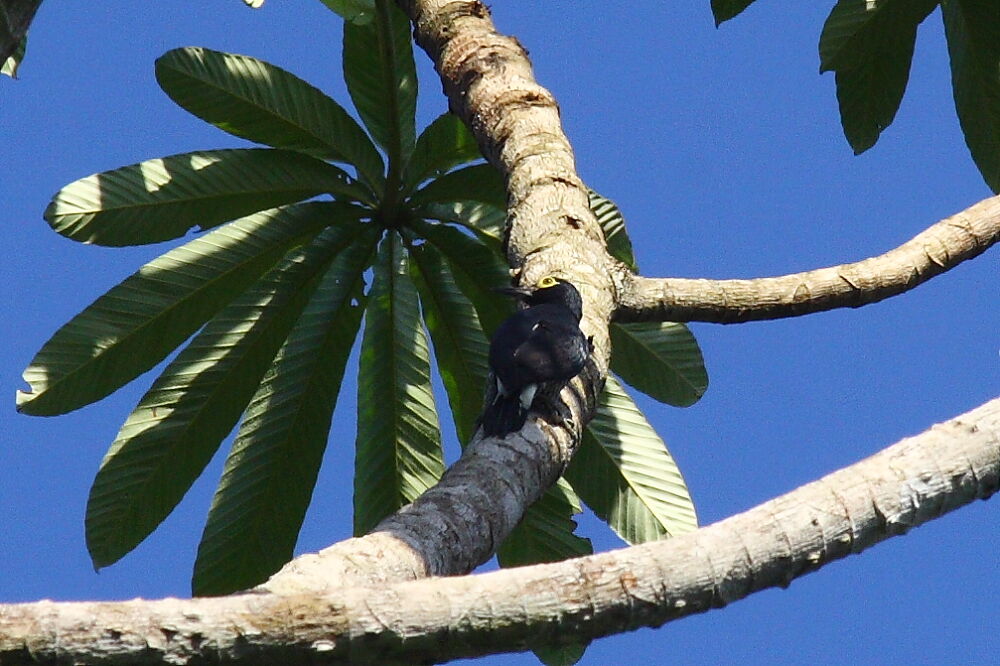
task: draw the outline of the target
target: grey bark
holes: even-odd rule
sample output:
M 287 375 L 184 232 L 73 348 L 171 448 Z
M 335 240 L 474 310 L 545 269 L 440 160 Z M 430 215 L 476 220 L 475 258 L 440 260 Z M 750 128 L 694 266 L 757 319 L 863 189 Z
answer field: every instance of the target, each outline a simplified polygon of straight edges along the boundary
M 4 663 L 74 663 L 185 663 L 237 659 L 250 663 L 412 662 L 521 649 L 532 639 L 558 643 L 650 625 L 727 603 L 766 586 L 786 584 L 795 577 L 998 490 L 1000 402 L 994 401 L 952 423 L 740 516 L 677 539 L 555 564 L 459 578 L 426 578 L 466 572 L 489 556 L 527 508 L 557 477 L 571 457 L 606 373 L 609 350 L 607 327 L 612 316 L 637 319 L 674 317 L 667 284 L 635 277 L 607 254 L 551 95 L 535 83 L 527 57 L 516 40 L 497 34 L 482 3 L 435 0 L 400 0 L 416 26 L 416 40 L 434 59 L 453 109 L 469 123 L 485 155 L 507 178 L 509 201 L 508 257 L 518 280 L 529 283 L 548 273 L 562 274 L 579 286 L 585 301 L 584 329 L 595 341 L 594 364 L 563 393 L 574 419 L 559 428 L 532 418 L 521 432 L 504 440 L 477 438 L 440 484 L 367 535 L 295 560 L 257 591 L 218 599 L 0 605 L 0 660 Z M 972 251 L 946 245 L 943 253 L 924 251 L 930 263 L 945 269 L 996 241 L 996 201 L 983 202 L 994 231 L 973 232 Z M 799 306 L 837 281 L 855 279 L 845 270 L 843 275 L 809 277 L 807 299 L 782 289 L 755 293 L 774 312 Z M 685 306 L 745 311 L 749 301 L 732 306 L 733 286 L 690 285 Z M 886 294 L 883 282 L 856 280 L 846 291 Z M 921 281 L 903 278 L 891 281 L 901 291 Z M 965 232 L 940 236 L 942 244 L 959 241 Z M 920 251 L 906 253 L 911 273 Z M 920 275 L 928 277 L 937 269 L 925 266 Z
M 216 663 L 233 659 L 248 664 L 301 663 L 408 664 L 527 649 L 538 643 L 559 644 L 651 626 L 732 603 L 764 588 L 785 586 L 798 577 L 932 520 L 975 500 L 988 498 L 1000 489 L 1000 397 L 957 418 L 902 441 L 869 458 L 738 515 L 680 537 L 562 562 L 475 575 L 279 594 L 259 592 L 211 599 L 78 603 L 41 602 L 0 606 L 0 664 L 68 663 L 111 664 Z
M 935 224 L 902 245 L 881 255 L 853 263 L 783 276 L 743 280 L 720 280 L 665 278 L 647 278 L 629 273 L 622 275 L 615 321 L 697 321 L 731 323 L 796 316 L 843 307 L 855 308 L 877 302 L 909 290 L 965 261 L 981 254 L 1000 240 L 1000 195 L 984 200 Z
M 528 508 L 560 476 L 578 445 L 583 425 L 591 419 L 607 372 L 610 354 L 608 327 L 614 308 L 615 290 L 611 272 L 621 270 L 621 264 L 608 255 L 601 230 L 589 206 L 587 189 L 577 175 L 571 147 L 561 128 L 558 108 L 551 94 L 535 82 L 527 55 L 515 39 L 496 33 L 487 9 L 479 2 L 420 1 L 399 3 L 414 22 L 416 42 L 434 59 L 452 108 L 472 129 L 485 156 L 506 176 L 508 194 L 508 258 L 518 281 L 530 284 L 551 273 L 571 279 L 585 299 L 583 331 L 594 339 L 592 364 L 560 394 L 573 418 L 560 426 L 532 417 L 520 432 L 503 440 L 475 436 L 459 462 L 449 469 L 438 484 L 406 508 L 382 522 L 371 535 L 337 545 L 303 561 L 293 561 L 263 586 L 269 590 L 299 589 L 306 574 L 314 584 L 335 585 L 346 570 L 360 575 L 358 562 L 365 563 L 367 580 L 382 581 L 465 573 L 489 558 Z

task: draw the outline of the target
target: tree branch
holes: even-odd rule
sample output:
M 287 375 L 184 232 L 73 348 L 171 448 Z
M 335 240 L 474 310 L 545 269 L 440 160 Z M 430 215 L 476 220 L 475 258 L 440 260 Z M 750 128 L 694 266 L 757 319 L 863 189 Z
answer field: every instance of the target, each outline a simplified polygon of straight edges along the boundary
M 399 0 L 415 27 L 415 40 L 433 59 L 453 111 L 462 117 L 474 133 L 484 155 L 501 171 L 508 184 L 508 260 L 521 281 L 531 284 L 546 274 L 559 274 L 573 281 L 584 298 L 583 330 L 594 339 L 593 363 L 561 393 L 573 419 L 557 426 L 531 417 L 521 432 L 503 439 L 477 437 L 436 485 L 403 510 L 387 518 L 371 534 L 292 561 L 261 587 L 270 591 L 286 592 L 351 584 L 388 582 L 466 573 L 490 558 L 527 510 L 562 473 L 579 443 L 583 426 L 592 417 L 610 359 L 609 328 L 614 292 L 603 234 L 590 208 L 587 190 L 576 173 L 573 152 L 560 124 L 558 107 L 552 95 L 535 81 L 527 54 L 516 40 L 497 33 L 485 5 L 475 1 L 435 0 Z
M 601 233 L 590 209 L 551 95 L 535 83 L 527 57 L 515 40 L 497 34 L 482 3 L 439 0 L 399 0 L 415 23 L 417 40 L 433 57 L 454 110 L 470 124 L 485 154 L 507 177 L 509 201 L 508 257 L 521 281 L 532 282 L 545 273 L 561 273 L 579 286 L 585 301 L 584 329 L 595 339 L 595 363 L 564 392 L 575 417 L 568 426 L 553 427 L 534 418 L 518 435 L 502 440 L 478 438 L 435 488 L 365 536 L 298 559 L 256 591 L 224 598 L 94 603 L 39 603 L 0 606 L 0 661 L 4 663 L 174 663 L 240 660 L 246 663 L 386 663 L 448 658 L 523 649 L 532 641 L 557 644 L 649 625 L 728 603 L 764 587 L 787 584 L 791 579 L 997 490 L 1000 467 L 1000 401 L 995 401 L 957 420 L 753 510 L 681 538 L 561 563 L 458 578 L 412 579 L 466 571 L 487 556 L 570 459 L 606 372 L 609 349 L 607 327 L 618 291 L 629 287 L 629 279 L 613 278 Z
M 506 441 L 476 438 L 460 461 L 433 488 L 404 510 L 388 518 L 370 535 L 337 544 L 316 554 L 297 557 L 263 586 L 264 590 L 286 593 L 362 584 L 378 584 L 466 573 L 490 557 L 528 508 L 562 472 L 579 443 L 579 430 L 590 418 L 606 373 L 610 345 L 606 329 L 616 298 L 623 299 L 616 316 L 624 318 L 655 291 L 644 287 L 666 283 L 675 301 L 716 312 L 722 321 L 754 318 L 754 314 L 777 309 L 762 291 L 739 286 L 788 280 L 777 292 L 800 295 L 787 300 L 797 312 L 812 311 L 800 294 L 815 293 L 821 303 L 831 288 L 874 285 L 888 296 L 895 278 L 917 282 L 979 252 L 995 240 L 1000 198 L 992 199 L 939 224 L 884 257 L 849 266 L 796 276 L 758 281 L 651 280 L 625 273 L 606 253 L 603 236 L 589 208 L 586 191 L 576 172 L 572 150 L 560 126 L 558 109 L 550 93 L 535 82 L 527 56 L 515 39 L 497 34 L 486 8 L 478 2 L 438 0 L 406 0 L 399 2 L 415 25 L 415 38 L 435 62 L 453 110 L 471 127 L 483 152 L 507 177 L 509 201 L 508 257 L 517 274 L 529 283 L 548 273 L 562 273 L 579 287 L 585 299 L 584 330 L 595 339 L 595 364 L 562 394 L 573 414 L 572 427 L 556 427 L 537 420 Z M 676 308 L 662 310 L 659 300 L 641 313 L 679 318 Z M 725 285 L 705 307 L 705 285 Z M 882 261 L 908 268 L 889 272 Z M 694 286 L 693 297 L 673 285 Z M 964 243 L 964 255 L 953 248 Z
M 1000 490 L 1000 397 L 972 411 L 898 443 L 869 458 L 729 519 L 680 537 L 558 563 L 505 570 L 487 574 L 285 595 L 258 593 L 211 599 L 78 603 L 41 602 L 0 606 L 0 661 L 4 664 L 71 663 L 214 663 L 233 659 L 248 664 L 283 663 L 408 663 L 523 650 L 535 644 L 568 643 L 654 625 L 731 603 L 762 589 L 788 585 L 793 579 L 941 516 L 976 499 L 985 499 Z
M 977 256 L 1000 240 L 1000 195 L 982 201 L 959 213 L 937 223 L 902 245 L 884 254 L 854 263 L 783 276 L 745 280 L 720 280 L 665 278 L 647 278 L 624 272 L 619 273 L 619 305 L 614 317 L 616 321 L 697 321 L 729 323 L 782 318 L 845 307 L 857 308 L 905 292 L 969 259 Z

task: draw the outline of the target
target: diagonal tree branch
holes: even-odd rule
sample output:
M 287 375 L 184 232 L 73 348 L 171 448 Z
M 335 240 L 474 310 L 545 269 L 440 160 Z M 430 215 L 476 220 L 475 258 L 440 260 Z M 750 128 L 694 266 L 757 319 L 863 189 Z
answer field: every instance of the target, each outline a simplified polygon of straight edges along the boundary
M 615 321 L 702 321 L 718 323 L 732 323 L 790 317 L 844 307 L 858 308 L 907 291 L 969 259 L 978 256 L 1000 240 L 1000 196 L 994 196 L 935 224 L 902 245 L 884 254 L 854 263 L 783 276 L 744 280 L 720 280 L 641 277 L 628 272 L 619 272 L 619 300 Z
M 994 401 L 946 426 L 753 510 L 686 537 L 562 563 L 459 578 L 416 580 L 425 576 L 465 572 L 490 555 L 530 503 L 557 477 L 571 456 L 605 375 L 609 350 L 606 324 L 630 279 L 607 254 L 550 94 L 535 83 L 527 57 L 515 40 L 497 34 L 482 3 L 438 0 L 399 0 L 416 26 L 417 41 L 433 57 L 454 110 L 471 126 L 486 156 L 507 178 L 509 201 L 508 257 L 520 281 L 532 282 L 545 273 L 560 273 L 578 285 L 585 299 L 584 329 L 595 338 L 594 364 L 564 392 L 574 419 L 558 428 L 533 418 L 519 434 L 500 440 L 478 437 L 440 484 L 367 535 L 296 560 L 266 584 L 250 593 L 215 599 L 141 601 L 110 603 L 40 603 L 0 606 L 0 662 L 5 663 L 201 663 L 235 659 L 250 663 L 401 663 L 522 649 L 532 642 L 557 643 L 649 625 L 733 601 L 761 588 L 781 583 L 997 490 L 1000 473 L 1000 402 Z
M 77 602 L 0 605 L 0 664 L 72 663 L 107 664 L 217 663 L 233 659 L 248 664 L 291 663 L 411 663 L 523 650 L 538 644 L 566 643 L 651 626 L 732 603 L 759 590 L 789 584 L 793 579 L 941 516 L 976 499 L 987 499 L 1000 489 L 1000 398 L 894 445 L 869 458 L 738 515 L 681 537 L 557 563 L 505 570 L 487 574 L 282 595 L 258 593 L 211 599 L 81 603 Z
M 558 109 L 550 93 L 536 83 L 526 53 L 515 39 L 498 34 L 485 7 L 479 2 L 447 0 L 399 0 L 415 27 L 415 40 L 434 60 L 452 107 L 472 129 L 484 154 L 507 178 L 509 204 L 508 258 L 516 275 L 529 284 L 547 273 L 561 273 L 578 285 L 585 299 L 584 330 L 595 338 L 594 364 L 563 393 L 574 417 L 570 427 L 555 427 L 540 421 L 504 441 L 477 437 L 440 483 L 402 511 L 386 519 L 371 535 L 337 544 L 317 554 L 297 558 L 265 584 L 264 589 L 285 592 L 369 581 L 382 583 L 467 572 L 490 557 L 527 509 L 562 472 L 579 442 L 579 428 L 589 420 L 606 373 L 609 350 L 607 324 L 613 311 L 620 320 L 655 318 L 737 321 L 797 314 L 872 301 L 903 291 L 984 250 L 1000 236 L 1000 197 L 987 200 L 940 223 L 888 254 L 855 264 L 797 275 L 753 281 L 655 280 L 633 275 L 606 253 L 603 236 L 590 211 L 586 189 L 576 174 L 573 153 L 560 125 Z
M 558 108 L 551 94 L 535 82 L 528 57 L 516 39 L 497 34 L 486 7 L 477 1 L 431 0 L 399 1 L 414 24 L 416 41 L 434 60 L 452 108 L 471 127 L 485 156 L 505 175 L 508 191 L 508 258 L 520 280 L 530 284 L 547 274 L 559 274 L 573 281 L 585 299 L 582 327 L 594 340 L 593 363 L 561 394 L 574 417 L 560 426 L 531 418 L 522 431 L 503 440 L 476 436 L 459 461 L 447 471 L 439 483 L 406 508 L 382 522 L 372 534 L 293 561 L 264 585 L 264 589 L 283 592 L 358 581 L 381 582 L 466 573 L 491 557 L 528 508 L 561 474 L 578 445 L 583 425 L 591 419 L 607 370 L 610 354 L 608 326 L 613 307 L 613 286 L 608 266 L 614 261 L 607 253 L 603 234 L 589 206 L 587 190 L 576 173 L 573 152 L 561 127 Z

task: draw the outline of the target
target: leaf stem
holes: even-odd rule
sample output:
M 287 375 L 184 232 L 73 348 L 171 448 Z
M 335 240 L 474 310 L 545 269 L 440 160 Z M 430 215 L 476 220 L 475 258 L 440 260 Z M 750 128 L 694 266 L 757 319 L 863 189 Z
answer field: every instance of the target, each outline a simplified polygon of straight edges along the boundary
M 380 208 L 381 217 L 387 228 L 396 226 L 395 219 L 401 198 L 402 165 L 403 157 L 401 129 L 399 123 L 399 93 L 396 82 L 395 73 L 396 56 L 392 33 L 390 0 L 375 0 L 376 15 L 375 24 L 380 57 L 385 65 L 382 69 L 390 106 L 390 115 L 391 121 L 388 126 L 388 143 L 386 147 L 388 162 L 388 172 L 384 195 Z

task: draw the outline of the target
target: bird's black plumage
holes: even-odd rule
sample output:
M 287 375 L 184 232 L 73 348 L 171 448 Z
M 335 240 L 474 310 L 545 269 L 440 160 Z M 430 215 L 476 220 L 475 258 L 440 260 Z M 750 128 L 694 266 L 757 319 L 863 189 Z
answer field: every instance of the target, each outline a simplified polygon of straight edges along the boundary
M 590 343 L 579 327 L 582 311 L 582 298 L 573 283 L 548 275 L 530 289 L 508 289 L 503 291 L 522 298 L 528 307 L 512 315 L 499 326 L 491 342 L 489 364 L 496 382 L 496 397 L 485 409 L 481 423 L 485 435 L 502 436 L 522 428 L 539 385 L 550 382 L 565 382 L 573 378 L 583 369 L 590 354 Z

